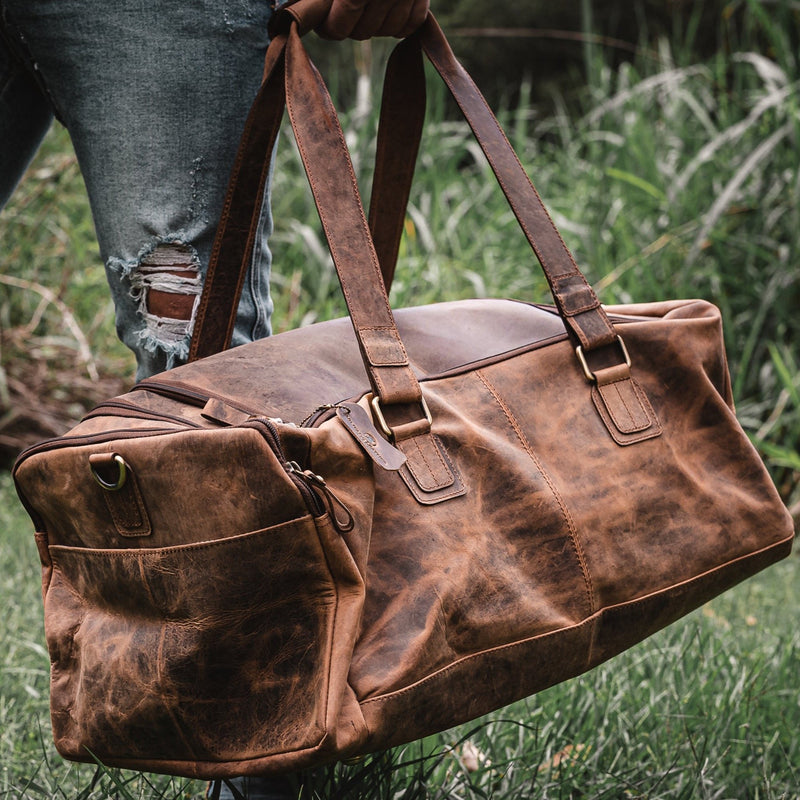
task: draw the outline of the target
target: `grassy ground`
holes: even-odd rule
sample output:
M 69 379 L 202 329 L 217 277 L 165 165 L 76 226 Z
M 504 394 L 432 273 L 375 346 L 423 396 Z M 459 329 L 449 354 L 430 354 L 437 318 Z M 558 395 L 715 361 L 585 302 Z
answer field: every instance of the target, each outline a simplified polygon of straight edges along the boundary
M 800 121 L 798 113 L 797 17 L 788 4 L 737 2 L 742 24 L 729 37 L 729 51 L 698 65 L 666 45 L 615 71 L 593 62 L 590 84 L 580 103 L 544 116 L 525 102 L 500 116 L 581 265 L 607 303 L 699 296 L 715 301 L 723 311 L 739 416 L 765 458 L 788 505 L 800 514 L 800 253 Z M 469 726 L 352 767 L 308 777 L 307 795 L 323 798 L 709 798 L 799 798 L 800 636 L 790 610 L 799 605 L 800 563 L 792 557 L 598 670 Z M 112 315 L 79 173 L 63 132 L 55 129 L 12 205 L 1 214 L 0 323 L 0 437 L 14 438 L 26 392 L 35 386 L 30 408 L 67 407 L 73 417 L 131 375 L 131 361 L 115 341 Z M 461 124 L 451 119 L 442 93 L 432 90 L 429 126 L 412 201 L 393 300 L 398 307 L 478 294 L 546 300 L 546 287 L 514 222 Z M 15 501 L 8 475 L 0 475 L 0 732 L 0 798 L 183 798 L 197 796 L 203 787 L 190 782 L 64 764 L 51 748 L 47 715 L 47 657 L 43 644 L 36 554 L 28 521 Z M 343 313 L 335 278 L 289 136 L 283 139 L 275 185 L 275 321 L 278 331 Z M 344 116 L 360 177 L 368 182 L 375 109 L 367 101 Z

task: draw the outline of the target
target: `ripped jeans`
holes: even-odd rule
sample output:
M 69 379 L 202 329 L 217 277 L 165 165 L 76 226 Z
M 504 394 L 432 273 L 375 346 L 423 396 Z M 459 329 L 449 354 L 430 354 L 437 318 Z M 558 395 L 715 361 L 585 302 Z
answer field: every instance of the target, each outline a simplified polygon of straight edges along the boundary
M 118 335 L 136 354 L 138 380 L 185 361 L 200 292 L 238 143 L 249 107 L 260 85 L 270 11 L 268 0 L 164 0 L 153 4 L 137 0 L 0 0 L 0 207 L 7 201 L 55 116 L 68 128 L 87 187 L 100 249 L 114 301 Z M 253 258 L 239 305 L 233 345 L 269 335 L 272 306 L 269 292 L 270 254 L 267 243 L 273 225 L 266 196 Z

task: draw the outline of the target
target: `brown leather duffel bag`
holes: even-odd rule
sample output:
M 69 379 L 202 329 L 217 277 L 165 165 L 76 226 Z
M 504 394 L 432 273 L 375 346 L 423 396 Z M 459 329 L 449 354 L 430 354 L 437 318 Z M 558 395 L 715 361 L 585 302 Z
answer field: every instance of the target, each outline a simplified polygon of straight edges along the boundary
M 285 12 L 267 58 L 267 78 L 248 122 L 197 321 L 191 363 L 155 377 L 95 409 L 76 429 L 23 453 L 14 469 L 19 492 L 35 524 L 42 564 L 46 631 L 52 662 L 52 717 L 56 747 L 67 758 L 168 773 L 209 777 L 277 772 L 375 751 L 450 727 L 590 669 L 790 552 L 794 527 L 754 449 L 735 419 L 718 310 L 701 300 L 603 308 L 577 268 L 490 112 L 451 52 L 432 17 L 392 57 L 376 181 L 386 202 L 364 217 L 336 117 L 297 30 L 310 26 L 303 2 Z M 416 136 L 415 84 L 424 50 L 459 101 L 551 283 L 555 307 L 506 300 L 475 300 L 390 311 L 387 295 Z M 350 311 L 350 319 L 326 322 L 226 351 L 241 264 L 249 259 L 248 233 L 285 97 Z M 395 157 L 387 129 L 409 123 L 411 147 Z

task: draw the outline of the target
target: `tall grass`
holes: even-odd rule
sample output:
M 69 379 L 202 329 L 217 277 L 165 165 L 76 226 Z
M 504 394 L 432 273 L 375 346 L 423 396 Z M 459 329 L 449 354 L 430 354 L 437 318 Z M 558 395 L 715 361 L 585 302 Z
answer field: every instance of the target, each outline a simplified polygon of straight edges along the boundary
M 95 376 L 99 361 L 120 358 L 125 349 L 116 341 L 111 303 L 98 250 L 87 197 L 76 159 L 64 129 L 57 125 L 47 137 L 36 160 L 8 206 L 0 215 L 0 327 L 3 334 L 2 342 L 9 352 L 3 354 L 3 362 L 26 353 L 32 358 L 48 358 L 52 349 L 62 346 L 73 351 L 90 375 Z M 21 329 L 27 333 L 20 342 L 10 334 Z
M 745 1 L 725 6 L 740 22 L 728 33 L 728 51 L 700 64 L 687 61 L 688 47 L 663 42 L 644 59 L 613 70 L 598 59 L 579 103 L 552 98 L 557 112 L 545 114 L 525 101 L 499 112 L 504 125 L 582 267 L 606 303 L 700 296 L 719 304 L 723 315 L 739 416 L 769 465 L 785 500 L 800 513 L 800 271 L 797 266 L 800 223 L 800 149 L 798 143 L 797 13 L 792 4 Z M 800 567 L 795 556 L 591 673 L 454 731 L 368 759 L 361 765 L 324 770 L 304 777 L 307 798 L 499 798 L 790 799 L 800 795 L 800 635 L 789 610 L 797 607 Z M 0 225 L 3 248 L 0 286 L 0 406 L 8 405 L 2 375 L 15 374 L 26 343 L 35 343 L 37 360 L 64 346 L 79 354 L 87 346 L 98 369 L 121 361 L 112 316 L 79 174 L 62 132 L 56 129 Z M 436 82 L 431 81 L 429 120 L 406 224 L 393 300 L 396 307 L 487 294 L 547 301 L 546 284 L 479 151 Z M 35 546 L 7 475 L 0 475 L 0 642 L 0 799 L 199 798 L 203 787 L 196 782 L 63 763 L 52 750 L 47 715 L 47 657 L 44 649 Z M 275 178 L 275 327 L 281 330 L 343 314 L 344 306 L 290 134 L 282 137 Z M 374 71 L 364 67 L 360 105 L 342 114 L 360 181 L 368 185 L 376 120 Z M 63 329 L 65 307 L 82 333 Z M 370 50 L 353 44 L 367 64 Z

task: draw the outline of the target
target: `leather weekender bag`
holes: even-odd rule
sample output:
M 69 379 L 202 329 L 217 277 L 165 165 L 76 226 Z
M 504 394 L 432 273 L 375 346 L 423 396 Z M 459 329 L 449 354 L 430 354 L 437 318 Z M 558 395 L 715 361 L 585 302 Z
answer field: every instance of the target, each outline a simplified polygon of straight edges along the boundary
M 51 703 L 55 743 L 63 757 L 201 778 L 279 772 L 369 753 L 446 729 L 590 669 L 790 552 L 794 526 L 757 454 L 735 419 L 718 310 L 706 302 L 690 300 L 604 308 L 581 275 L 490 111 L 454 57 L 433 18 L 398 48 L 389 64 L 376 178 L 380 202 L 365 219 L 336 115 L 299 35 L 315 24 L 315 3 L 300 2 L 279 15 L 263 86 L 245 131 L 195 328 L 191 363 L 154 377 L 96 408 L 70 433 L 27 450 L 14 468 L 18 490 L 35 524 L 42 565 L 46 636 L 52 662 Z M 458 301 L 391 312 L 387 295 L 415 149 L 424 50 L 465 112 L 551 284 L 554 308 L 507 300 Z M 241 266 L 249 261 L 251 227 L 285 98 L 348 305 L 350 318 L 325 322 L 226 351 Z

